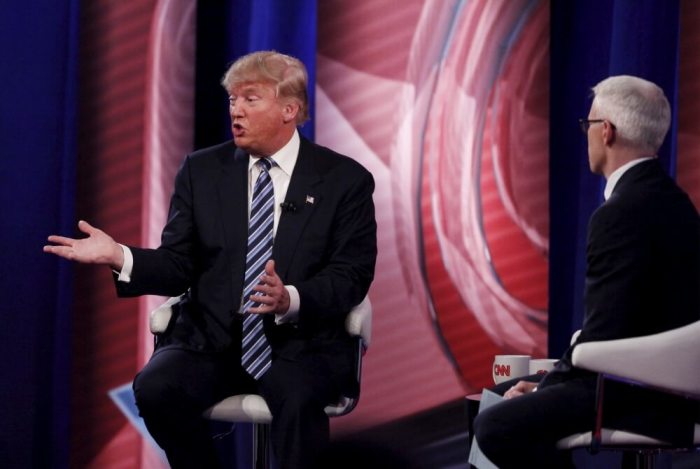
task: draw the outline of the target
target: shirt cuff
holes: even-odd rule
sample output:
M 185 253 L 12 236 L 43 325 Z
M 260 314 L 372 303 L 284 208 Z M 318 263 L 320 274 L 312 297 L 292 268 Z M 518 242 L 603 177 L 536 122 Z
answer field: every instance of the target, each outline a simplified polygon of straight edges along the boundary
M 275 323 L 278 324 L 294 323 L 298 322 L 298 316 L 300 304 L 300 297 L 298 291 L 295 286 L 289 285 L 284 285 L 288 293 L 290 298 L 290 302 L 289 307 L 286 313 L 282 314 L 275 314 Z
M 126 283 L 130 283 L 133 266 L 133 255 L 130 249 L 126 246 L 119 244 L 122 249 L 124 257 L 124 261 L 121 272 L 116 272 L 118 276 L 117 280 Z

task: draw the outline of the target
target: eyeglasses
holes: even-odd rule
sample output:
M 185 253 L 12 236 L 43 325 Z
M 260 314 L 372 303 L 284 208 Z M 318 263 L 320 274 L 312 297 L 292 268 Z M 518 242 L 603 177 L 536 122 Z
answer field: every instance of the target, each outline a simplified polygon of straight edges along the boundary
M 587 135 L 589 128 L 592 124 L 605 122 L 608 120 L 604 119 L 585 119 L 581 118 L 577 121 L 579 121 L 580 128 L 583 133 Z M 615 125 L 611 123 L 610 124 L 614 130 L 615 129 Z

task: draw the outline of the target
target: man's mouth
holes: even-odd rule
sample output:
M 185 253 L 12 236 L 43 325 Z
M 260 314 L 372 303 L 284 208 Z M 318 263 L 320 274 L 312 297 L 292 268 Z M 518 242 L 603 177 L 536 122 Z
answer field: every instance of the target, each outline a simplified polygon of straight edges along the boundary
M 239 123 L 233 123 L 232 128 L 234 136 L 239 136 L 243 134 L 245 130 L 245 128 Z

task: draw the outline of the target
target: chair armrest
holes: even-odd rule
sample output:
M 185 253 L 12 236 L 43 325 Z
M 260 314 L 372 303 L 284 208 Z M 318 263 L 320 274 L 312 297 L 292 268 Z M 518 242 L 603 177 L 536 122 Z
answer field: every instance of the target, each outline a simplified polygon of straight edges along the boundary
M 572 336 L 570 340 L 570 345 L 573 346 L 576 342 L 581 333 L 581 329 L 577 329 L 572 335 Z
M 345 322 L 346 329 L 351 336 L 362 336 L 364 348 L 368 348 L 371 340 L 371 325 L 372 307 L 368 296 L 366 296 L 361 303 L 357 305 L 349 312 Z M 170 297 L 166 302 L 150 312 L 149 319 L 149 328 L 151 333 L 155 335 L 162 333 L 166 330 L 172 316 L 172 306 L 176 304 L 181 300 L 182 296 Z
M 368 348 L 371 340 L 371 328 L 372 306 L 368 296 L 365 296 L 362 302 L 354 307 L 348 314 L 346 318 L 345 325 L 347 331 L 353 337 L 358 336 L 362 338 L 363 345 L 366 350 Z
M 700 320 L 683 327 L 652 335 L 622 339 L 581 343 L 574 348 L 572 358 L 573 366 L 652 386 L 666 391 L 683 394 L 690 397 L 700 398 L 700 375 L 697 371 L 697 365 L 700 360 Z
M 150 312 L 149 317 L 149 328 L 151 333 L 155 335 L 163 333 L 167 328 L 172 317 L 172 306 L 179 302 L 182 296 L 170 297 L 166 302 Z

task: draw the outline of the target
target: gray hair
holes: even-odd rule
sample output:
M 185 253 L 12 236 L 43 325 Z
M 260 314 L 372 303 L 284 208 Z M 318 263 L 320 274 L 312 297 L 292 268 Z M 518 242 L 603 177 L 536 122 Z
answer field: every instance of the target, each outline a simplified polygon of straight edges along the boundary
M 277 97 L 294 99 L 299 105 L 299 111 L 296 117 L 296 124 L 300 125 L 307 121 L 309 117 L 307 88 L 308 76 L 304 64 L 297 58 L 274 51 L 259 51 L 248 54 L 237 59 L 229 68 L 221 80 L 222 86 L 230 93 L 235 86 L 244 83 L 267 83 L 275 87 Z
M 610 77 L 602 81 L 592 88 L 598 118 L 609 120 L 615 126 L 618 138 L 625 143 L 651 153 L 656 153 L 661 145 L 670 126 L 671 114 L 670 105 L 662 89 L 652 82 L 634 76 L 622 75 Z

